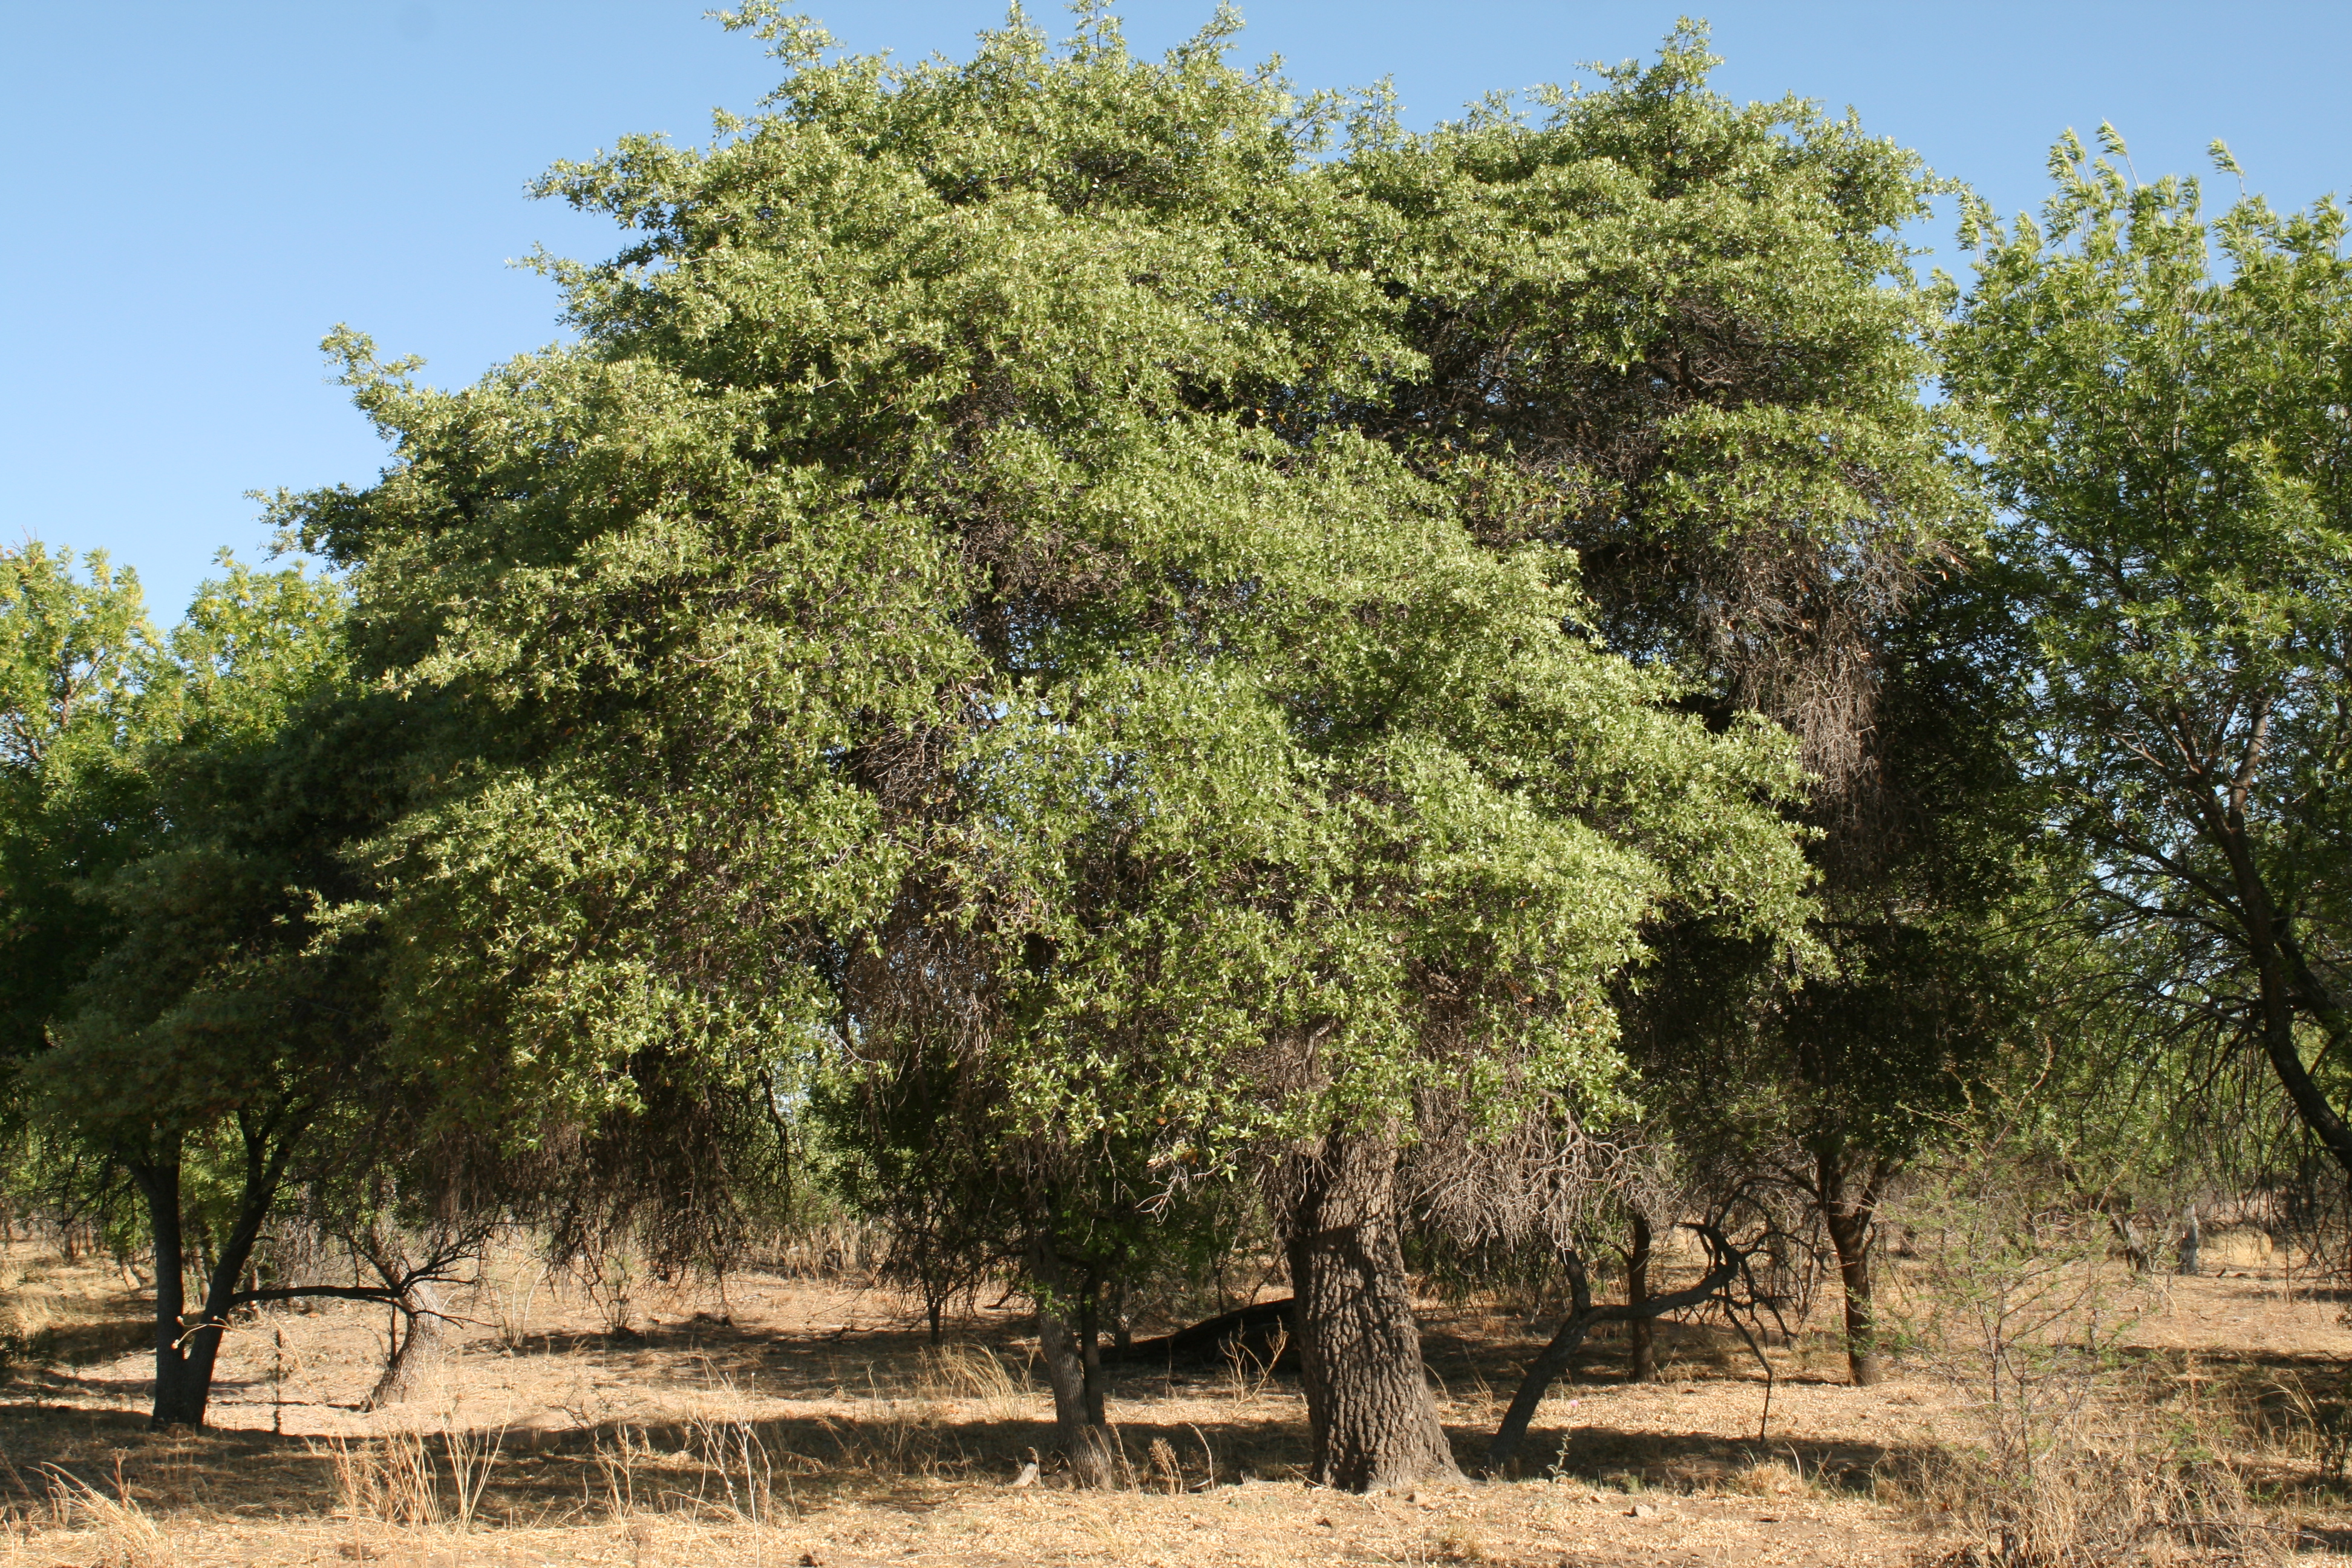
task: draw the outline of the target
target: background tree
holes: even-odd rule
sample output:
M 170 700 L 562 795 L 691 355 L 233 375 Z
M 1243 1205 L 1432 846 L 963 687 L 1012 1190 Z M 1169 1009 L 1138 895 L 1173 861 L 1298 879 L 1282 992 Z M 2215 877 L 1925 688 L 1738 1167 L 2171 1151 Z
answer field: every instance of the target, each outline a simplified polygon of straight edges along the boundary
M 2070 134 L 2052 154 L 2054 192 L 2041 220 L 2002 225 L 1972 207 L 1968 235 L 1982 259 L 1953 340 L 1948 384 L 1984 447 L 1984 476 L 2002 508 L 1997 541 L 2013 620 L 2021 745 L 2057 835 L 2084 847 L 2095 922 L 2127 946 L 2169 955 L 2158 970 L 2173 1001 L 2190 1000 L 2262 1053 L 2305 1127 L 2337 1163 L 2352 1170 L 2352 1135 L 2326 1084 L 2346 1046 L 2347 842 L 2342 771 L 2352 740 L 2347 638 L 2352 627 L 2352 436 L 2345 422 L 2352 321 L 2342 212 L 2330 201 L 2287 216 L 2248 196 L 2209 223 L 2193 179 L 2140 184 L 2114 164 L 2123 142 L 2103 126 L 2105 157 L 2095 159 Z
M 1900 233 L 1939 186 L 1913 154 L 1799 100 L 1738 106 L 1710 90 L 1704 27 L 1684 23 L 1652 64 L 1604 70 L 1599 91 L 1540 95 L 1536 120 L 1499 99 L 1429 137 L 1403 137 L 1374 108 L 1333 177 L 1382 215 L 1372 262 L 1399 300 L 1399 330 L 1423 366 L 1344 415 L 1449 495 L 1481 543 L 1501 552 L 1540 542 L 1573 551 L 1602 645 L 1692 681 L 1685 701 L 1717 724 L 1759 710 L 1795 736 L 1811 779 L 1802 812 L 1822 882 L 1813 921 L 1823 961 L 1787 996 L 1769 943 L 1751 948 L 1704 932 L 1668 944 L 1640 992 L 1654 1015 L 1639 1032 L 1662 1093 L 1685 1081 L 1726 1086 L 1719 1104 L 1688 1106 L 1720 1137 L 1735 1084 L 1779 1101 L 1854 1294 L 1855 1373 L 1867 1376 L 1868 1233 L 1874 1194 L 1909 1141 L 1893 1107 L 1934 1088 L 1953 1042 L 1934 1025 L 1958 976 L 1933 972 L 1958 929 L 1935 900 L 1928 816 L 1965 805 L 1937 800 L 1931 763 L 1893 761 L 1895 720 L 1883 712 L 1910 600 L 1968 552 L 1979 521 L 1921 394 L 1934 370 L 1940 296 L 1915 283 Z M 1717 1047 L 1666 1025 L 1714 1029 L 1737 1016 L 1756 1026 Z M 1951 708 L 1912 720 L 1916 740 L 1969 715 Z M 1695 1057 L 1728 1054 L 1738 1075 L 1693 1072 Z
M 74 892 L 101 906 L 112 928 L 103 950 L 84 958 L 71 990 L 51 1004 L 44 1047 L 25 1067 L 24 1093 L 42 1123 L 131 1181 L 143 1205 L 156 1277 L 156 1425 L 202 1425 L 220 1338 L 235 1306 L 293 1295 L 371 1293 L 320 1285 L 259 1287 L 247 1275 L 263 1232 L 295 1186 L 404 1141 L 386 1124 L 402 1108 L 379 1067 L 372 962 L 364 941 L 339 941 L 320 917 L 351 886 L 341 850 L 385 814 L 384 727 L 368 705 L 328 713 L 342 694 L 341 589 L 296 570 L 259 574 L 231 563 L 226 577 L 206 584 L 130 693 L 141 726 L 116 725 L 113 768 L 142 778 L 151 826 L 140 857 L 81 879 Z M 114 802 L 84 801 L 80 810 L 114 811 Z M 200 1280 L 193 1310 L 185 1292 L 191 1272 Z

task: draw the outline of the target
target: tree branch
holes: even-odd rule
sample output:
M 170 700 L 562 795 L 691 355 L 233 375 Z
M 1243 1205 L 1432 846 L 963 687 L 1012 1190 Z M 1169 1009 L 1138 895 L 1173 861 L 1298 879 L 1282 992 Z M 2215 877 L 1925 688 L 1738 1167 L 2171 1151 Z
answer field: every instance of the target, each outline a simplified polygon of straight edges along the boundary
M 1646 1321 L 1719 1297 L 1746 1269 L 1747 1255 L 1735 1248 L 1715 1226 L 1694 1222 L 1684 1223 L 1701 1236 L 1715 1259 L 1707 1274 L 1692 1287 L 1652 1298 L 1640 1304 L 1620 1303 L 1594 1306 L 1581 1258 L 1570 1251 L 1564 1258 L 1571 1287 L 1572 1310 L 1548 1345 L 1534 1358 L 1489 1446 L 1484 1467 L 1488 1475 L 1497 1474 L 1513 1459 L 1540 1402 L 1592 1328 L 1602 1322 Z

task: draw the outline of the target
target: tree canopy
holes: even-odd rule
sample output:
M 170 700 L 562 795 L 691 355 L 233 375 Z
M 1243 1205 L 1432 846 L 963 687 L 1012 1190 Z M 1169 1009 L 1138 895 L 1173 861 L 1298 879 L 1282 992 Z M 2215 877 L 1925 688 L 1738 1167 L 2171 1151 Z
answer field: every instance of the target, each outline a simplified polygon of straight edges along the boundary
M 961 59 L 895 66 L 757 3 L 720 19 L 769 43 L 782 83 L 703 147 L 632 136 L 537 185 L 626 234 L 607 261 L 545 259 L 572 335 L 453 390 L 344 328 L 326 346 L 392 455 L 375 483 L 278 494 L 270 515 L 325 571 L 225 566 L 169 634 L 150 626 L 131 575 L 36 544 L 0 553 L 0 1053 L 18 1134 L 74 1153 L 88 1202 L 139 1194 L 157 1270 L 157 1421 L 198 1422 L 230 1313 L 310 1293 L 379 1301 L 415 1321 L 489 1225 L 529 1222 L 559 1258 L 626 1242 L 668 1264 L 720 1267 L 807 1182 L 893 1232 L 886 1267 L 929 1308 L 999 1279 L 1034 1300 L 1065 1454 L 1084 1480 L 1112 1473 L 1100 1337 L 1141 1280 L 1250 1244 L 1287 1274 L 1318 1478 L 1359 1489 L 1454 1473 L 1422 1365 L 1411 1261 L 1476 1276 L 1506 1255 L 1569 1282 L 1576 1304 L 1491 1450 L 1505 1456 L 1586 1327 L 1730 1295 L 1753 1258 L 1815 1238 L 1840 1275 L 1853 1378 L 1876 1374 L 1871 1237 L 1881 1201 L 1991 1093 L 2084 1084 L 2106 1050 L 2179 1089 L 2178 1019 L 2259 1051 L 2314 1135 L 2352 1170 L 2344 1095 L 2344 229 L 2336 207 L 2200 216 L 2194 183 L 2141 184 L 2065 142 L 2041 224 L 1967 210 L 1981 264 L 1969 288 L 1914 277 L 1904 232 L 1954 186 L 1850 117 L 1718 95 L 1703 27 L 1681 24 L 1655 58 L 1408 133 L 1383 93 L 1298 95 L 1274 67 L 1237 68 L 1230 12 L 1158 60 L 1137 58 L 1098 6 L 1060 44 L 1017 14 Z M 380 1283 L 261 1275 L 297 1199 Z M 1652 1236 L 1690 1216 L 1710 1252 L 1699 1294 L 1649 1291 Z M 1587 1261 L 1606 1226 L 1627 1236 L 1624 1305 L 1594 1306 Z M 2058 1041 L 2053 1015 L 2128 993 L 2144 1017 Z

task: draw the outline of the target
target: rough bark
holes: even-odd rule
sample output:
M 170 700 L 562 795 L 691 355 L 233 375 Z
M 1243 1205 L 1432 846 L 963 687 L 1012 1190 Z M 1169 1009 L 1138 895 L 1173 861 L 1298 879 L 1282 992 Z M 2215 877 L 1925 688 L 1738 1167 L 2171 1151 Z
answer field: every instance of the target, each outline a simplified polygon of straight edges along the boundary
M 1856 1386 L 1871 1386 L 1884 1380 L 1886 1362 L 1876 1339 L 1871 1250 L 1872 1228 L 1879 1183 L 1875 1173 L 1855 1190 L 1844 1164 L 1834 1151 L 1823 1151 L 1817 1158 L 1817 1193 L 1825 1226 L 1836 1255 L 1844 1300 L 1844 1322 L 1851 1382 Z
M 1738 1276 L 1745 1260 L 1716 1230 L 1699 1227 L 1714 1258 L 1708 1273 L 1691 1288 L 1660 1296 L 1650 1296 L 1637 1308 L 1631 1304 L 1597 1306 L 1592 1303 L 1588 1278 L 1580 1258 L 1571 1252 L 1563 1258 L 1571 1288 L 1571 1310 L 1546 1347 L 1532 1360 L 1488 1447 L 1484 1468 L 1489 1476 L 1499 1474 L 1513 1459 L 1546 1393 L 1566 1370 L 1579 1347 L 1595 1325 L 1606 1321 L 1648 1322 L 1667 1312 L 1699 1304 L 1728 1289 Z
M 397 1310 L 403 1324 L 398 1340 L 376 1384 L 362 1403 L 362 1410 L 372 1411 L 406 1401 L 425 1386 L 432 1373 L 441 1364 L 447 1347 L 447 1324 L 442 1314 L 443 1301 L 430 1282 L 419 1281 L 411 1284 Z
M 1095 1488 L 1111 1486 L 1118 1477 L 1117 1450 L 1107 1423 L 1103 1369 L 1091 1311 L 1081 1312 L 1081 1304 L 1091 1305 L 1091 1282 L 1075 1295 L 1066 1288 L 1066 1272 L 1050 1241 L 1041 1240 L 1031 1247 L 1031 1267 L 1039 1289 L 1037 1305 L 1041 1352 L 1055 1400 L 1057 1439 L 1078 1486 Z
M 1297 1160 L 1286 1237 L 1312 1446 L 1311 1474 L 1322 1483 L 1354 1492 L 1394 1489 L 1460 1476 L 1425 1375 L 1397 1222 L 1397 1142 L 1392 1131 L 1333 1131 L 1315 1154 Z
M 1653 1233 L 1646 1215 L 1635 1209 L 1631 1217 L 1631 1245 L 1627 1255 L 1626 1305 L 1630 1312 L 1628 1378 L 1636 1383 L 1656 1381 L 1657 1373 L 1654 1335 L 1654 1316 L 1642 1310 L 1650 1300 L 1649 1268 L 1653 1253 Z

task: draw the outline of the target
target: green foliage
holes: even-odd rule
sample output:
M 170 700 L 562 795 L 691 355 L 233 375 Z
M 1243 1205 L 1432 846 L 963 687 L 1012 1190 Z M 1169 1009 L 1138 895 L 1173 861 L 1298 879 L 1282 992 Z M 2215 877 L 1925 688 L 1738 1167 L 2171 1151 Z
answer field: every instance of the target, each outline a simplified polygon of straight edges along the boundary
M 1984 477 L 2004 508 L 1997 542 L 2013 634 L 2005 649 L 2023 695 L 2015 744 L 2046 798 L 2052 826 L 2088 855 L 2095 913 L 2145 976 L 2142 1006 L 2230 1038 L 2261 1041 L 2306 1122 L 2346 1158 L 2324 1096 L 2312 1092 L 2303 1058 L 2344 1037 L 2347 846 L 2341 773 L 2352 736 L 2347 662 L 2352 608 L 2352 456 L 2345 418 L 2352 293 L 2341 212 L 2330 202 L 2287 216 L 2248 196 L 2209 221 L 2194 179 L 2137 184 L 2116 163 L 2123 143 L 2103 127 L 2106 157 L 2095 158 L 2071 135 L 2052 154 L 2056 189 L 2041 219 L 2003 226 L 1978 208 L 1969 221 L 1983 261 L 1955 336 L 1948 384 L 1982 444 Z
M 151 851 L 86 888 L 110 915 L 118 934 L 53 1025 L 54 1047 L 40 1058 L 35 1079 L 55 1114 L 119 1157 L 144 1156 L 286 1090 L 282 1079 L 348 1057 L 347 1001 L 319 971 L 334 963 L 310 952 L 306 914 L 334 847 L 320 845 L 312 801 L 288 798 L 325 782 L 289 768 L 281 746 L 305 752 L 316 740 L 285 737 L 288 714 L 331 691 L 340 673 L 340 587 L 294 572 L 262 574 L 232 564 L 229 577 L 205 585 L 156 660 L 142 697 L 157 731 L 140 757 L 151 782 L 157 826 Z
M 90 555 L 78 577 L 70 552 L 53 552 L 37 542 L 0 553 L 0 1060 L 12 1066 L 41 1049 L 44 1025 L 111 933 L 105 910 L 79 897 L 77 888 L 145 851 L 154 832 L 143 753 L 157 720 L 142 699 L 146 679 L 161 658 L 133 573 L 115 573 L 102 553 Z
M 648 1068 L 749 1098 L 815 1084 L 887 1171 L 943 1136 L 963 1141 L 965 1175 L 1018 1179 L 1019 1204 L 1134 1221 L 1155 1194 L 1224 1172 L 1266 1143 L 1411 1113 L 1417 1092 L 1443 1088 L 1503 1121 L 1565 1096 L 1605 1106 L 1620 1075 L 1609 986 L 1668 910 L 1771 942 L 1794 936 L 1805 872 L 1776 806 L 1799 787 L 1791 752 L 1769 727 L 1680 712 L 1681 681 L 1591 646 L 1573 553 L 1542 538 L 1480 543 L 1457 493 L 1365 415 L 1426 369 L 1390 279 L 1422 265 L 1362 170 L 1307 156 L 1339 110 L 1223 64 L 1229 18 L 1158 63 L 1135 60 L 1098 15 L 1058 51 L 1024 24 L 988 36 L 962 64 L 828 59 L 818 34 L 756 14 L 793 66 L 764 112 L 698 151 L 638 138 L 542 185 L 641 237 L 608 265 L 552 263 L 582 338 L 444 394 L 348 334 L 334 341 L 359 401 L 399 447 L 379 486 L 285 500 L 283 517 L 351 570 L 362 659 L 428 721 L 415 805 L 370 851 L 389 952 L 394 1040 L 469 1116 L 532 1128 L 639 1105 Z
M 1334 174 L 1383 215 L 1376 258 L 1421 365 L 1356 416 L 1453 500 L 1470 534 L 1497 553 L 1536 543 L 1573 551 L 1595 638 L 1627 658 L 1675 669 L 1687 684 L 1681 701 L 1723 725 L 1758 710 L 1795 737 L 1809 774 L 1801 812 L 1822 882 L 1810 905 L 1807 962 L 1792 970 L 1780 948 L 1697 921 L 1652 935 L 1658 957 L 1624 997 L 1652 1107 L 1697 1150 L 1742 1152 L 1738 1179 L 1795 1146 L 1799 1163 L 1901 1162 L 1962 1084 L 2012 1033 L 2014 943 L 2000 929 L 2019 884 L 2014 779 L 1997 726 L 2000 698 L 1968 658 L 1971 612 L 1957 570 L 1972 561 L 1984 519 L 1937 415 L 1924 397 L 1949 290 L 1917 284 L 1900 233 L 1942 186 L 1911 153 L 1799 100 L 1738 106 L 1709 89 L 1705 30 L 1683 25 L 1654 62 L 1604 71 L 1599 90 L 1489 103 L 1432 135 L 1362 137 Z
M 1849 647 L 1861 626 L 1893 610 L 1919 569 L 1946 562 L 1978 523 L 1919 389 L 1932 373 L 1943 293 L 1916 286 L 1900 233 L 1941 186 L 1909 153 L 1798 100 L 1738 106 L 1708 89 L 1705 29 L 1685 23 L 1652 64 L 1605 70 L 1600 91 L 1540 94 L 1529 110 L 1498 100 L 1426 138 L 1393 138 L 1356 149 L 1338 176 L 1374 203 L 1395 256 L 1378 258 L 1403 302 L 1402 325 L 1427 369 L 1402 378 L 1376 419 L 1383 435 L 1453 495 L 1478 536 L 1496 545 L 1535 537 L 1574 546 L 1610 645 L 1638 658 L 1673 661 L 1731 706 L 1760 709 L 1802 737 L 1810 769 L 1836 787 L 1853 768 L 1861 694 Z
M 351 690 L 342 586 L 298 570 L 259 574 L 224 557 L 225 576 L 203 586 L 181 626 L 159 643 L 139 617 L 135 584 L 115 584 L 100 565 L 86 585 L 36 547 L 9 561 L 16 591 L 6 606 L 16 658 L 0 716 L 15 743 L 6 816 L 12 938 L 39 965 L 14 974 L 26 1014 L 7 1089 L 10 1113 L 33 1121 L 26 1147 L 68 1190 L 58 1194 L 119 1220 L 125 1175 L 142 1196 L 156 1260 L 159 1370 L 187 1373 L 158 1383 L 158 1420 L 201 1421 L 213 1345 L 188 1350 L 186 1329 L 220 1322 L 289 1181 L 313 1183 L 412 1155 L 414 1140 L 386 1136 L 403 1100 L 382 1068 L 373 947 L 362 928 L 328 928 L 318 917 L 353 894 L 345 852 L 355 833 L 387 816 L 386 758 L 399 750 L 382 705 Z M 180 1320 L 185 1268 L 210 1278 L 194 1323 Z

